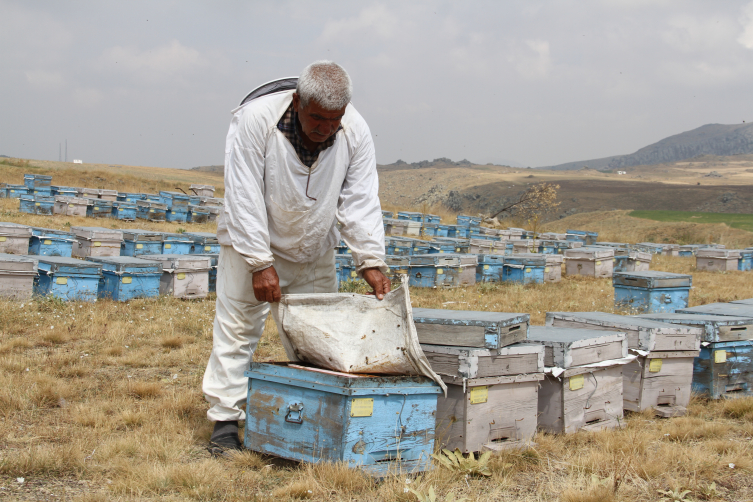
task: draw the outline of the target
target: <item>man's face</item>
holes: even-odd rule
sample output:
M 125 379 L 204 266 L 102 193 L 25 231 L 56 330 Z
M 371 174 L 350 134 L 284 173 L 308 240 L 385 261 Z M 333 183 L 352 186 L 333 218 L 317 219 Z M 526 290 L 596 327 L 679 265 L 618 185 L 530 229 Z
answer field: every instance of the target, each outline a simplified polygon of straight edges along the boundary
M 296 92 L 293 95 L 293 104 L 298 114 L 303 133 L 312 141 L 317 143 L 324 142 L 336 132 L 340 125 L 343 116 L 345 112 L 345 107 L 338 110 L 328 110 L 322 107 L 312 99 L 306 107 L 302 107 L 300 99 Z

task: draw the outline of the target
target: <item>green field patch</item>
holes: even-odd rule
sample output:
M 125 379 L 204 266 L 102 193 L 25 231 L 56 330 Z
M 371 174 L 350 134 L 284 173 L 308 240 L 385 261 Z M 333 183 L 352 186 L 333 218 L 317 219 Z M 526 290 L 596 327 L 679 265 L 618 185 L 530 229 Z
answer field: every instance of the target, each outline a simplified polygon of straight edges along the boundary
M 748 231 L 753 232 L 753 214 L 725 213 L 690 212 L 684 211 L 636 210 L 629 213 L 629 216 L 657 221 L 668 222 L 683 222 L 706 223 L 714 224 L 723 223 L 731 227 Z

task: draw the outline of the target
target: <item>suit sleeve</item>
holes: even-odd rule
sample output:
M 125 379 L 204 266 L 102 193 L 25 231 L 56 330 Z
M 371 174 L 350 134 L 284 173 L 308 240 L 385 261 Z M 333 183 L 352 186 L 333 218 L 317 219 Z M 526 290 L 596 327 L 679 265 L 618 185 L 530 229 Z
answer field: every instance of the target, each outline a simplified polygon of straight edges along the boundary
M 354 152 L 338 201 L 337 219 L 340 223 L 342 237 L 352 252 L 357 273 L 360 277 L 365 268 L 379 268 L 384 274 L 389 270 L 385 262 L 384 228 L 378 192 L 378 180 L 374 144 L 368 127 L 363 124 L 363 129 L 358 142 L 354 146 Z

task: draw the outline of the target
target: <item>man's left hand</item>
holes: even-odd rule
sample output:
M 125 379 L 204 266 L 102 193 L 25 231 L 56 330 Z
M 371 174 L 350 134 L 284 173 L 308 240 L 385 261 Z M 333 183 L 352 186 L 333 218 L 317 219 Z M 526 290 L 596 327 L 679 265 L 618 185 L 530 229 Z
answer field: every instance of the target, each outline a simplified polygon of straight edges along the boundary
M 362 274 L 363 278 L 372 288 L 374 293 L 379 301 L 383 299 L 385 294 L 390 292 L 391 288 L 391 280 L 383 274 L 378 268 L 369 268 L 363 270 Z

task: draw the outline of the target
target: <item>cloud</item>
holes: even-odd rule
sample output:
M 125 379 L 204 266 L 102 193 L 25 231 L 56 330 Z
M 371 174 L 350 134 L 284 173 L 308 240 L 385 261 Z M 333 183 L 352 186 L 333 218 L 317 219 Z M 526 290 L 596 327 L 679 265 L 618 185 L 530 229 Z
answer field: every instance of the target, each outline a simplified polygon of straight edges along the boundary
M 742 8 L 743 13 L 740 20 L 740 21 L 743 26 L 743 33 L 738 37 L 737 41 L 747 49 L 753 49 L 753 2 L 751 2 Z
M 140 51 L 134 47 L 116 46 L 106 50 L 102 57 L 102 61 L 109 65 L 115 66 L 121 70 L 130 73 L 147 80 L 160 80 L 164 78 L 183 76 L 202 69 L 209 65 L 208 59 L 197 50 L 183 45 L 178 40 L 172 40 L 170 43 L 147 50 Z
M 355 37 L 361 38 L 366 35 L 373 35 L 382 39 L 388 39 L 396 35 L 401 23 L 399 18 L 388 10 L 383 4 L 373 4 L 361 10 L 357 16 L 326 22 L 318 41 L 323 43 L 340 42 Z
M 544 40 L 526 40 L 524 47 L 517 47 L 513 50 L 509 59 L 514 65 L 519 74 L 525 78 L 530 79 L 539 79 L 547 77 L 552 64 L 549 42 Z
M 102 91 L 94 88 L 78 88 L 73 91 L 73 98 L 78 105 L 88 107 L 94 107 L 104 100 L 104 95 Z
M 59 88 L 65 85 L 65 78 L 61 73 L 53 71 L 39 70 L 24 71 L 27 82 L 32 86 L 38 89 L 47 90 Z

